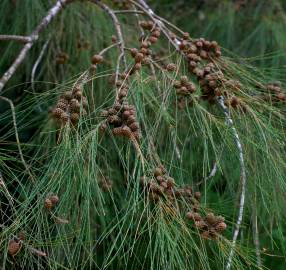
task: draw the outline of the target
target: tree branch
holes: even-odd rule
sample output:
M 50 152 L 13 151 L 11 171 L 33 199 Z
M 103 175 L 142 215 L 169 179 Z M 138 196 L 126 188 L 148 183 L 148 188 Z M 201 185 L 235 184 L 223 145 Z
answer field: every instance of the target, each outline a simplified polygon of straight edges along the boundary
M 58 0 L 54 6 L 48 11 L 48 14 L 44 17 L 40 23 L 32 33 L 29 37 L 31 40 L 30 42 L 26 43 L 10 67 L 4 74 L 0 80 L 0 93 L 6 84 L 16 71 L 19 66 L 24 60 L 27 54 L 32 47 L 34 43 L 38 40 L 40 32 L 47 27 L 47 26 L 51 21 L 64 7 L 68 2 L 71 2 L 68 0 Z
M 227 107 L 224 103 L 224 98 L 223 96 L 219 96 L 218 98 L 217 96 L 217 101 L 220 106 L 223 110 L 226 120 L 226 124 L 231 128 L 236 144 L 239 154 L 239 158 L 241 174 L 240 176 L 241 184 L 241 191 L 239 207 L 239 212 L 238 217 L 236 223 L 235 230 L 233 234 L 233 237 L 231 249 L 229 255 L 227 262 L 226 269 L 229 270 L 231 267 L 233 257 L 236 243 L 242 221 L 244 210 L 245 199 L 246 185 L 246 169 L 244 161 L 244 155 L 242 145 L 237 131 L 235 127 L 234 128 L 234 123 L 230 115 L 229 111 Z
M 32 42 L 32 38 L 29 36 L 12 35 L 0 35 L 0 41 L 17 41 L 23 43 L 27 43 Z

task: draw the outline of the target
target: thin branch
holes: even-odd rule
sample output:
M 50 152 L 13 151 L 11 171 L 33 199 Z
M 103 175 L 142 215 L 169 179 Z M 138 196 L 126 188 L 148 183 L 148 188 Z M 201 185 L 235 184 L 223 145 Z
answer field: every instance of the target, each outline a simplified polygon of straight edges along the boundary
M 140 14 L 144 14 L 144 12 L 143 11 L 133 10 L 114 10 L 114 12 L 113 10 L 114 14 L 124 14 L 129 13 Z
M 261 254 L 260 247 L 259 232 L 258 228 L 257 213 L 255 204 L 253 204 L 253 213 L 252 217 L 253 231 L 253 235 L 255 248 L 256 256 L 256 260 L 258 268 L 261 269 L 262 265 Z M 255 202 L 256 200 L 256 195 L 255 197 Z
M 0 41 L 15 41 L 23 43 L 29 43 L 33 41 L 31 37 L 29 36 L 13 35 L 0 35 Z
M 40 32 L 47 27 L 47 26 L 52 20 L 64 7 L 66 3 L 71 2 L 68 0 L 58 0 L 54 6 L 49 10 L 47 15 L 44 17 L 40 23 L 32 33 L 29 37 L 31 38 L 31 42 L 26 43 L 10 67 L 4 74 L 0 80 L 0 93 L 6 84 L 16 71 L 19 66 L 24 60 L 27 54 L 32 47 L 34 43 L 38 40 Z
M 226 270 L 229 270 L 231 267 L 233 257 L 236 244 L 237 238 L 239 234 L 240 228 L 242 221 L 244 210 L 245 201 L 246 183 L 246 169 L 244 159 L 244 155 L 242 145 L 237 131 L 234 125 L 234 123 L 230 115 L 229 111 L 227 107 L 224 103 L 224 98 L 223 96 L 219 96 L 218 98 L 217 96 L 217 101 L 220 106 L 223 110 L 224 114 L 226 118 L 226 124 L 231 128 L 239 154 L 239 158 L 241 174 L 240 176 L 241 186 L 241 191 L 238 217 L 236 223 L 235 230 L 233 234 L 233 237 L 231 249 L 229 255 L 226 266 Z
M 7 195 L 9 203 L 12 205 L 14 204 L 14 201 L 12 196 L 9 192 L 8 188 L 7 188 L 5 183 L 3 177 L 2 173 L 0 171 L 0 188 L 1 186 Z
M 16 141 L 21 160 L 32 181 L 35 181 L 35 179 L 31 172 L 30 173 L 30 168 L 27 164 L 25 160 L 23 155 L 19 138 L 17 126 L 15 110 L 13 102 L 9 99 L 5 97 L 1 96 L 0 97 L 0 98 L 8 103 L 9 103 L 12 113 L 13 122 L 15 133 Z
M 38 57 L 33 66 L 31 76 L 31 85 L 33 92 L 35 92 L 34 85 L 34 81 L 35 75 L 37 68 L 41 61 L 43 57 L 47 47 L 50 40 L 51 39 L 48 39 L 43 46 L 41 51 Z
M 127 67 L 127 63 L 124 51 L 125 46 L 122 32 L 120 23 L 118 19 L 113 10 L 103 3 L 97 0 L 89 0 L 94 3 L 100 7 L 105 11 L 107 12 L 107 13 L 111 18 L 116 31 L 117 36 L 119 43 L 120 54 L 123 60 L 123 62 L 125 66 L 126 69 Z
M 205 179 L 205 181 L 206 181 L 214 177 L 217 171 L 217 162 L 215 162 L 212 169 L 210 173 Z

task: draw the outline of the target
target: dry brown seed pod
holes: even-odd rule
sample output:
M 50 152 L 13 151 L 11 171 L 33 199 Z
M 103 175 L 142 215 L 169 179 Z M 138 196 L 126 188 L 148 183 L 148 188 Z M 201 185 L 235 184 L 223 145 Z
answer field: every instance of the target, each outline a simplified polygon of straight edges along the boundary
M 135 57 L 135 62 L 137 63 L 141 62 L 144 56 L 142 53 L 137 53 Z
M 214 92 L 216 96 L 221 96 L 222 95 L 222 91 L 218 88 L 217 87 L 214 91 Z
M 95 54 L 97 55 L 93 55 L 91 61 L 93 64 L 98 64 L 103 62 L 103 56 L 101 55 Z
M 227 227 L 226 223 L 222 222 L 221 222 L 217 224 L 215 228 L 216 231 L 220 233 L 224 231 Z
M 174 178 L 170 177 L 167 178 L 167 183 L 168 187 L 174 187 L 175 183 L 175 182 Z
M 121 87 L 123 83 L 123 81 L 119 80 L 116 82 L 116 86 L 119 87 Z
M 200 69 L 197 69 L 195 73 L 199 78 L 203 78 L 204 74 L 204 70 Z
M 66 103 L 58 102 L 56 106 L 58 108 L 63 109 L 61 110 L 66 110 L 67 108 L 67 104 Z
M 129 127 L 127 126 L 123 126 L 122 129 L 122 135 L 130 138 L 131 137 L 132 133 Z
M 131 114 L 130 115 L 130 111 L 127 110 L 122 113 L 122 118 L 126 120 L 127 119 L 129 118 Z
M 150 64 L 151 60 L 149 57 L 144 57 L 142 60 L 142 64 L 145 65 L 146 65 Z
M 150 30 L 154 27 L 154 22 L 150 20 L 148 21 L 147 22 L 147 29 Z
M 278 99 L 282 101 L 286 100 L 286 95 L 285 94 L 281 92 L 281 94 L 280 92 L 277 96 Z
M 160 186 L 164 189 L 167 189 L 168 187 L 167 183 L 165 181 L 161 181 L 163 182 L 160 182 Z
M 208 213 L 205 219 L 210 225 L 214 225 L 217 221 L 217 220 L 214 214 L 212 213 Z
M 117 37 L 114 35 L 112 35 L 111 38 L 112 43 L 116 43 L 117 41 Z
M 201 215 L 199 213 L 195 212 L 193 214 L 193 219 L 196 221 L 201 221 L 202 219 Z
M 76 99 L 72 99 L 70 102 L 70 108 L 71 112 L 77 112 L 77 114 L 80 110 L 80 104 L 78 100 Z
M 196 43 L 195 43 L 197 47 L 201 48 L 202 46 L 203 48 L 203 44 L 202 41 L 196 41 Z
M 160 175 L 159 175 L 157 176 L 156 177 L 157 181 L 160 182 L 165 181 L 164 177 Z M 162 172 L 161 171 L 161 173 L 162 173 Z
M 122 123 L 122 121 L 120 117 L 116 115 L 109 115 L 107 119 L 108 123 L 113 124 L 114 124 L 118 125 Z
M 183 39 L 186 40 L 190 39 L 190 34 L 188 32 L 184 32 L 183 35 Z
M 88 105 L 88 102 L 86 97 L 82 97 L 82 98 L 81 102 L 84 109 L 87 109 Z
M 113 135 L 120 135 L 118 136 L 123 135 L 122 127 L 116 127 L 118 128 L 113 128 L 112 131 Z
M 158 40 L 158 38 L 154 36 L 150 36 L 148 40 L 151 44 L 153 44 L 157 42 Z
M 15 256 L 20 250 L 22 246 L 22 245 L 21 241 L 18 241 L 14 239 L 13 239 L 9 241 L 8 248 L 8 252 L 11 256 Z
M 148 22 L 146 21 L 139 21 L 139 25 L 144 29 L 146 29 L 148 26 Z
M 73 96 L 73 95 L 72 91 L 67 91 L 63 94 L 63 98 L 67 100 L 71 100 Z
M 216 217 L 217 223 L 224 222 L 225 220 L 226 219 L 222 216 L 218 216 Z
M 168 63 L 166 67 L 167 71 L 176 71 L 177 67 L 177 65 L 173 63 L 169 63 L 169 65 Z
M 107 129 L 107 127 L 106 123 L 101 123 L 99 127 L 99 129 L 102 133 L 103 132 Z
M 206 223 L 202 220 L 198 221 L 195 222 L 195 227 L 197 227 L 199 229 L 206 229 L 207 227 Z
M 180 83 L 184 85 L 188 83 L 188 77 L 186 76 L 181 76 L 180 81 L 182 82 Z
M 160 180 L 158 178 L 159 175 L 160 177 L 163 173 L 161 169 L 162 168 L 156 167 L 158 168 L 155 168 L 154 172 L 154 176 L 158 179 L 156 180 Z
M 215 52 L 215 56 L 218 57 L 220 57 L 222 53 L 221 52 L 220 50 L 216 50 Z
M 213 48 L 217 48 L 218 47 L 218 43 L 216 41 L 212 41 L 211 44 L 212 49 Z
M 179 47 L 180 50 L 184 50 L 187 46 L 187 42 L 183 40 L 184 41 L 180 42 Z
M 69 115 L 68 114 L 64 112 L 65 113 L 62 113 L 60 118 L 63 123 L 67 123 L 69 120 Z
M 188 95 L 189 93 L 187 87 L 183 86 L 179 89 L 178 88 L 177 94 L 182 95 Z
M 210 80 L 208 83 L 208 85 L 212 88 L 216 88 L 217 87 L 217 83 L 216 80 Z
M 181 87 L 181 82 L 179 81 L 174 81 L 173 86 L 177 89 Z
M 61 97 L 58 101 L 58 103 L 63 103 L 67 105 L 69 104 L 69 100 L 68 100 L 63 97 L 62 99 Z
M 191 46 L 190 44 L 189 51 L 192 53 L 196 53 L 197 51 L 197 46 L 193 44 Z
M 193 69 L 197 66 L 197 63 L 194 61 L 190 61 L 189 64 L 190 68 Z
M 152 31 L 152 36 L 158 38 L 159 38 L 161 33 L 159 32 L 161 31 L 156 30 L 154 31 Z
M 80 101 L 82 97 L 82 91 L 76 91 L 74 94 L 74 98 L 75 98 Z
M 148 49 L 143 47 L 140 49 L 140 53 L 144 54 L 142 55 L 147 55 L 148 53 Z
M 119 97 L 119 99 L 121 99 L 127 96 L 127 91 L 125 91 L 121 90 L 118 95 Z
M 50 202 L 51 201 L 53 205 L 56 205 L 58 203 L 59 199 L 60 198 L 56 195 L 53 195 L 49 196 L 49 198 Z
M 149 43 L 145 41 L 144 40 L 141 44 L 141 48 L 145 48 L 148 49 L 149 47 Z
M 205 239 L 209 239 L 209 231 L 203 231 L 201 234 L 202 238 Z
M 130 129 L 134 132 L 138 130 L 139 128 L 139 123 L 137 122 L 133 122 L 133 123 L 129 125 Z
M 194 195 L 195 199 L 200 200 L 201 198 L 201 193 L 199 192 L 195 192 Z
M 102 110 L 100 114 L 101 117 L 107 117 L 108 115 L 108 111 L 106 110 Z
M 80 117 L 78 113 L 72 113 L 70 117 L 71 121 L 73 124 L 77 124 L 79 120 Z
M 52 201 L 48 198 L 46 198 L 44 202 L 44 207 L 48 210 L 50 210 L 53 206 L 53 205 Z
M 203 49 L 200 53 L 200 57 L 203 59 L 207 59 L 208 57 L 208 55 L 206 51 L 204 50 Z
M 132 57 L 136 57 L 135 56 L 138 52 L 139 51 L 135 48 L 132 48 L 130 51 Z
M 52 112 L 54 117 L 59 119 L 64 112 L 61 108 L 55 108 L 55 110 L 54 108 Z
M 139 62 L 134 65 L 134 70 L 137 71 L 141 69 L 141 62 L 140 64 Z
M 187 212 L 186 214 L 186 218 L 192 220 L 194 219 L 194 213 L 192 212 Z
M 240 102 L 238 98 L 235 96 L 233 96 L 230 101 L 230 105 L 235 108 L 236 107 L 238 106 Z

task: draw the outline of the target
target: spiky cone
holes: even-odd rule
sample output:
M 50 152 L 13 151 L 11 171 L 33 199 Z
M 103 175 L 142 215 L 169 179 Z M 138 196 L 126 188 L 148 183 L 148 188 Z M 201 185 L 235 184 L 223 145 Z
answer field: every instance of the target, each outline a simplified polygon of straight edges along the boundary
M 209 239 L 209 231 L 204 231 L 201 233 L 201 237 L 206 240 Z
M 44 206 L 47 210 L 51 210 L 53 206 L 53 205 L 52 201 L 48 198 L 46 198 L 44 202 Z
M 21 241 L 16 240 L 14 239 L 13 239 L 9 241 L 8 246 L 8 251 L 9 255 L 13 256 L 13 257 L 17 255 L 17 254 L 21 249 L 22 245 Z
M 216 216 L 212 213 L 208 213 L 205 219 L 208 224 L 213 225 L 217 222 Z
M 52 114 L 54 118 L 59 119 L 61 118 L 61 115 L 65 112 L 60 108 L 55 108 L 54 110 L 53 108 Z
M 73 125 L 77 125 L 79 121 L 80 117 L 81 116 L 77 113 L 72 113 L 70 117 L 70 119 Z
M 49 200 L 52 202 L 53 206 L 57 204 L 59 201 L 59 197 L 56 195 L 51 195 L 50 197 L 49 195 Z
M 218 233 L 222 233 L 225 229 L 226 231 L 227 226 L 226 223 L 222 222 L 220 222 L 216 225 L 215 229 Z
M 73 98 L 73 94 L 72 91 L 66 91 L 62 96 L 62 98 L 69 101 L 70 100 Z
M 99 64 L 103 62 L 103 56 L 101 55 L 95 54 L 97 55 L 93 55 L 91 59 L 92 64 Z
M 154 172 L 154 176 L 158 179 L 157 180 L 159 179 L 157 177 L 162 175 L 163 173 L 161 168 L 160 167 L 156 167 L 158 168 L 155 168 Z
M 202 220 L 198 220 L 200 221 L 196 221 L 194 224 L 197 229 L 202 230 L 206 229 L 207 228 L 207 224 Z

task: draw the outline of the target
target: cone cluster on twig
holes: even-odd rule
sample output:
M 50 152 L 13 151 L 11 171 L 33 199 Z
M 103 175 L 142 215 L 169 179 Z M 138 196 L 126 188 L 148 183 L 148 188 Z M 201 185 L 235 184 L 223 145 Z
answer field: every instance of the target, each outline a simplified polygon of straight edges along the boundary
M 283 90 L 281 82 L 277 81 L 276 82 L 272 82 L 266 85 L 267 90 L 273 95 L 274 95 L 276 101 L 280 102 L 284 102 L 282 103 L 286 104 L 286 95 L 284 90 Z
M 80 87 L 75 87 L 72 91 L 68 91 L 63 94 L 59 99 L 55 107 L 52 112 L 53 117 L 59 122 L 63 125 L 70 123 L 75 127 L 78 123 L 81 116 L 85 116 L 87 113 L 87 109 L 88 105 L 86 97 L 84 97 Z
M 127 137 L 132 140 L 134 139 L 138 142 L 139 142 L 140 136 L 140 128 L 136 115 L 136 110 L 134 106 L 130 105 L 129 105 L 127 101 L 123 101 L 121 105 L 121 103 L 117 103 L 115 104 L 107 110 L 102 111 L 101 116 L 106 118 L 107 122 L 112 128 L 112 133 L 116 136 L 122 136 Z
M 57 54 L 56 58 L 56 62 L 57 64 L 61 64 L 61 65 L 66 63 L 68 61 L 69 57 L 69 56 L 68 54 L 64 52 L 61 52 Z
M 204 218 L 198 211 L 191 211 L 186 214 L 187 219 L 192 220 L 194 223 L 194 227 L 198 229 L 199 230 L 202 237 L 206 239 L 217 239 L 217 238 L 227 227 L 226 223 L 224 222 L 224 218 L 221 216 L 215 216 L 212 212 L 208 213 Z
M 192 188 L 188 186 L 181 188 L 176 187 L 174 178 L 170 177 L 167 172 L 163 165 L 161 165 L 154 169 L 153 174 L 149 177 L 141 177 L 141 183 L 143 187 L 147 188 L 149 196 L 151 200 L 157 202 L 160 198 L 164 198 L 169 201 L 180 200 L 184 200 L 192 205 L 193 208 L 198 209 L 199 207 L 199 201 L 201 197 L 200 192 L 193 192 Z
M 186 58 L 188 61 L 188 69 L 190 73 L 196 76 L 199 85 L 201 89 L 201 98 L 208 101 L 211 105 L 216 102 L 215 98 L 218 96 L 224 96 L 227 101 L 225 104 L 236 108 L 243 104 L 241 104 L 241 100 L 233 94 L 228 94 L 237 91 L 242 87 L 238 81 L 227 79 L 224 74 L 221 67 L 220 69 L 216 64 L 216 59 L 220 58 L 221 54 L 221 49 L 216 41 L 208 41 L 203 38 L 195 39 L 191 39 L 187 33 L 185 33 L 180 41 L 179 48 L 181 52 Z
M 50 195 L 46 197 L 44 203 L 44 207 L 49 211 L 57 205 L 59 201 L 59 197 L 57 195 L 53 194 L 54 195 Z
M 16 238 L 11 239 L 8 244 L 8 254 L 14 257 L 15 256 L 18 254 L 22 247 L 22 241 L 19 239 L 15 237 Z

